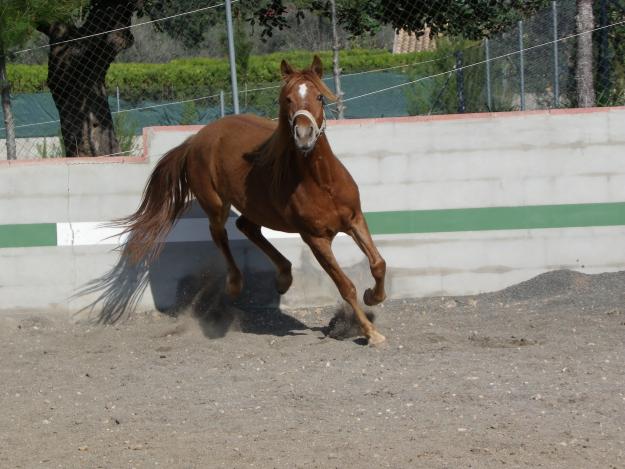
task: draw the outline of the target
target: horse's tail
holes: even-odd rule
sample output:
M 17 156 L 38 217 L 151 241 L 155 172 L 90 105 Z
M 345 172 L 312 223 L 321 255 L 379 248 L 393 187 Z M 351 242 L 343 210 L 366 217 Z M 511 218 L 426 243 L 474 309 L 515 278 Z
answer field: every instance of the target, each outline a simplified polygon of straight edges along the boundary
M 116 225 L 125 226 L 123 233 L 128 235 L 127 239 L 122 248 L 122 255 L 128 257 L 132 264 L 136 264 L 143 260 L 150 262 L 156 258 L 162 249 L 164 239 L 176 220 L 185 210 L 191 194 L 186 171 L 186 162 L 189 145 L 188 140 L 164 154 L 153 170 L 143 192 L 142 201 L 136 212 L 129 216 L 115 221 Z

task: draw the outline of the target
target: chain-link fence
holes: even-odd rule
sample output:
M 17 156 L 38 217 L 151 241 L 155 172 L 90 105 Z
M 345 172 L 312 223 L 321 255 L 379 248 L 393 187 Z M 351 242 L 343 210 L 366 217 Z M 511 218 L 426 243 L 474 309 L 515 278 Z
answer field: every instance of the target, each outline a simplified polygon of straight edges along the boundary
M 580 22 L 580 0 L 509 2 L 458 1 L 434 2 L 399 0 L 393 3 L 374 0 L 293 1 L 271 0 L 261 2 L 242 0 L 232 2 L 232 45 L 236 61 L 239 111 L 276 117 L 280 63 L 284 57 L 300 68 L 310 63 L 313 51 L 322 55 L 328 83 L 334 89 L 338 75 L 345 118 L 401 116 L 408 115 L 519 110 L 578 106 L 585 46 L 581 38 L 591 38 L 590 74 L 593 97 L 597 105 L 625 105 L 625 67 L 623 63 L 625 0 L 599 0 L 591 3 L 591 21 Z M 49 10 L 21 13 L 0 8 L 4 30 L 20 32 L 20 24 L 39 30 L 14 50 L 8 47 L 15 37 L 0 33 L 0 70 L 6 62 L 0 130 L 0 158 L 30 159 L 64 156 L 131 155 L 142 152 L 140 134 L 145 126 L 205 123 L 235 111 L 228 57 L 229 48 L 226 5 L 217 0 L 83 1 L 64 0 L 50 3 Z M 328 115 L 339 117 L 338 106 L 330 105 Z
M 561 0 L 550 2 L 537 2 L 533 11 L 530 4 L 527 11 L 519 11 L 519 18 L 512 16 L 498 20 L 500 24 L 489 24 L 496 12 L 491 11 L 481 18 L 482 23 L 469 27 L 463 37 L 461 27 L 439 34 L 429 41 L 431 52 L 420 52 L 421 60 L 399 72 L 394 70 L 377 72 L 380 82 L 388 82 L 388 87 L 380 87 L 380 93 L 351 91 L 346 79 L 345 89 L 349 107 L 357 105 L 357 111 L 367 107 L 373 115 L 378 107 L 379 94 L 399 102 L 392 115 L 407 115 L 547 109 L 557 107 L 574 107 L 579 105 L 579 86 L 578 49 L 582 38 L 592 38 L 591 51 L 594 60 L 590 65 L 590 77 L 593 82 L 593 97 L 596 105 L 611 106 L 625 104 L 622 41 L 625 36 L 625 3 L 612 0 L 601 0 L 594 2 L 595 16 L 589 25 L 579 25 L 578 3 L 574 0 Z M 481 39 L 475 39 L 474 27 L 491 28 L 491 34 Z
M 219 95 L 206 80 L 196 80 L 199 68 L 175 61 L 202 54 L 206 56 L 209 48 L 216 55 L 222 52 L 206 45 L 223 42 L 217 32 L 226 30 L 222 3 L 197 0 L 179 2 L 182 9 L 174 8 L 170 2 L 150 2 L 149 7 L 139 8 L 141 2 L 102 2 L 90 1 L 88 8 L 75 10 L 61 22 L 37 24 L 38 33 L 26 47 L 9 55 L 8 76 L 12 88 L 11 101 L 15 127 L 17 158 L 22 159 L 64 156 L 131 155 L 141 152 L 141 128 L 151 125 L 167 125 L 211 120 L 220 116 Z M 1 129 L 0 138 L 6 138 L 6 129 Z

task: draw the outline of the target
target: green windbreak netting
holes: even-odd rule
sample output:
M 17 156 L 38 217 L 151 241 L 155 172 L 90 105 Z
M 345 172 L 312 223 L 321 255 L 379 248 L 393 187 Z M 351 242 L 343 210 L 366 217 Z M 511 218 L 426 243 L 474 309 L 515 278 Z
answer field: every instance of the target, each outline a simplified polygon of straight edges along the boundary
M 119 100 L 119 108 L 121 112 L 117 112 L 118 101 L 110 96 L 109 103 L 115 120 L 123 122 L 123 126 L 137 135 L 141 134 L 142 127 L 165 125 L 177 125 L 183 123 L 206 123 L 220 117 L 220 107 L 194 105 L 192 119 L 188 118 L 188 105 L 185 109 L 185 103 L 161 103 L 150 101 L 146 101 L 138 103 L 129 103 L 123 100 Z M 34 94 L 18 94 L 12 95 L 12 108 L 16 125 L 16 134 L 18 138 L 60 136 L 59 116 L 50 93 L 38 93 Z M 6 138 L 6 134 L 3 128 L 0 132 L 0 139 Z M 4 128 L 4 115 L 0 109 L 1 124 Z M 144 108 L 139 110 L 132 110 L 136 108 Z
M 11 94 L 11 107 L 16 128 L 16 133 L 17 137 L 55 136 L 59 134 L 58 114 L 52 98 L 49 93 L 36 93 L 32 94 Z M 2 109 L 0 111 L 1 122 L 0 139 L 6 138 L 4 115 Z
M 165 125 L 204 124 L 220 117 L 220 107 L 212 101 L 210 106 L 201 100 L 178 103 L 150 101 L 130 102 L 110 96 L 109 105 L 117 125 L 124 125 L 125 131 L 139 135 L 144 127 Z M 406 75 L 399 73 L 371 73 L 373 74 L 354 75 L 342 77 L 341 84 L 346 102 L 345 118 L 357 118 L 403 116 L 407 115 L 405 88 L 401 87 L 369 95 L 366 94 L 404 83 L 409 79 Z M 13 94 L 11 101 L 18 138 L 60 136 L 59 115 L 50 93 L 34 93 L 32 94 Z M 5 139 L 4 116 L 0 108 L 0 139 Z M 252 107 L 242 106 L 242 111 L 262 114 L 267 113 Z M 232 112 L 227 94 L 226 114 Z M 334 117 L 329 106 L 328 118 Z M 277 97 L 278 89 L 270 91 Z M 349 97 L 359 97 L 350 102 Z M 331 89 L 334 83 L 328 79 Z
M 406 95 L 406 87 L 400 87 L 388 90 L 387 88 L 406 83 L 409 79 L 408 75 L 397 73 L 382 73 L 381 72 L 359 75 L 349 75 L 341 78 L 341 87 L 344 94 L 344 99 L 349 100 L 350 96 L 359 98 L 352 101 L 346 101 L 345 118 L 351 118 L 395 117 L 408 115 Z M 330 88 L 334 91 L 333 82 L 329 82 Z M 367 96 L 362 96 L 372 92 L 378 92 Z

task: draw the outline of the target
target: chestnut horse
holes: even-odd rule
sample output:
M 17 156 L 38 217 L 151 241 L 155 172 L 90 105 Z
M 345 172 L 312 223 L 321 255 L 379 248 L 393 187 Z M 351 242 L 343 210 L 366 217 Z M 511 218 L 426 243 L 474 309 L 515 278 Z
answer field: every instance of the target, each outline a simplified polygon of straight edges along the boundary
M 223 254 L 227 263 L 226 293 L 234 297 L 242 290 L 242 276 L 230 251 L 225 225 L 232 205 L 241 213 L 235 225 L 272 260 L 277 269 L 277 291 L 284 294 L 292 284 L 291 263 L 261 234 L 261 226 L 285 232 L 298 233 L 336 285 L 341 295 L 352 307 L 364 334 L 372 346 L 382 343 L 385 339 L 374 327 L 359 305 L 355 286 L 340 268 L 331 249 L 332 239 L 341 231 L 352 237 L 368 259 L 376 285 L 364 292 L 364 302 L 368 305 L 378 304 L 385 299 L 384 284 L 386 265 L 373 242 L 361 209 L 358 188 L 350 174 L 333 153 L 325 134 L 324 97 L 336 99 L 322 81 L 322 63 L 316 55 L 310 68 L 298 71 L 282 60 L 281 71 L 284 80 L 279 99 L 280 109 L 278 123 L 252 115 L 228 116 L 205 126 L 198 133 L 164 155 L 153 171 L 146 186 L 140 206 L 134 214 L 120 221 L 129 235 L 122 252 L 134 263 L 153 260 L 158 254 L 164 238 L 176 220 L 184 211 L 191 196 L 195 197 L 208 216 L 213 241 Z

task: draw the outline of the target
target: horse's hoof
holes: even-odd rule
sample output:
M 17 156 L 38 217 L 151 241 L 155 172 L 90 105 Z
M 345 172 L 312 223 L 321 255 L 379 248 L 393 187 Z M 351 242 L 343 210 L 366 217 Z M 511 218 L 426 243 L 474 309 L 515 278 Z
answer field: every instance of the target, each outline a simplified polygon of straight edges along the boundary
M 369 334 L 368 339 L 368 345 L 374 347 L 379 346 L 384 343 L 386 339 L 383 335 L 378 332 L 374 330 Z
M 285 294 L 289 289 L 292 283 L 293 279 L 291 273 L 282 273 L 277 275 L 276 280 L 276 289 L 280 295 Z
M 383 294 L 381 298 L 376 298 L 372 289 L 368 288 L 365 292 L 363 296 L 363 300 L 365 304 L 369 306 L 373 306 L 378 304 L 382 302 L 385 298 L 385 294 L 384 296 Z
M 229 278 L 226 282 L 226 286 L 225 290 L 228 296 L 232 298 L 238 297 L 242 290 L 243 284 L 241 278 L 230 280 Z

